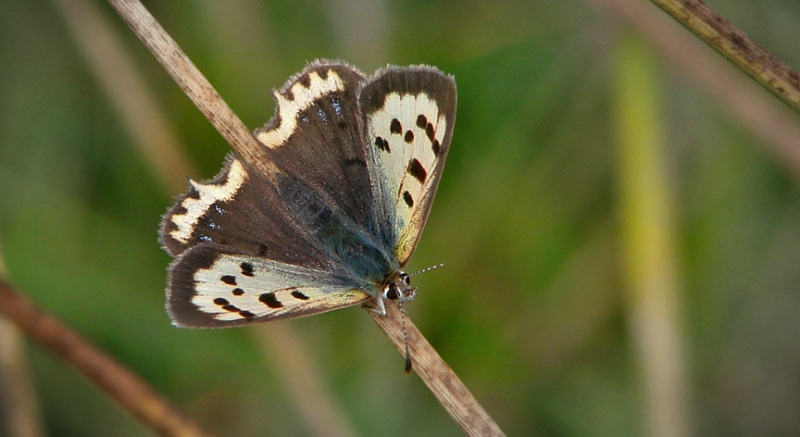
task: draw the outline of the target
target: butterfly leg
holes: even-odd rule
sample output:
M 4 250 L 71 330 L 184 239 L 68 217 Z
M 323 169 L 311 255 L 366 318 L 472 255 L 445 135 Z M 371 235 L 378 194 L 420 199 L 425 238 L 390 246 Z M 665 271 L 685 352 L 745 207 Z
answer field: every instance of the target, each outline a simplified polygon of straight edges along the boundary
M 363 307 L 382 316 L 386 316 L 386 311 L 383 299 L 379 298 L 373 298 L 372 300 L 364 304 Z

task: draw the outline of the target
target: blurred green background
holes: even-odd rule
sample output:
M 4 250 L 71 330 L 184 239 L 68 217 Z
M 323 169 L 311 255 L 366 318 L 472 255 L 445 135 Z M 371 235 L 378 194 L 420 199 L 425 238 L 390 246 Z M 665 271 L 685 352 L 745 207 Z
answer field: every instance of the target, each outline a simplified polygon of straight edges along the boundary
M 799 435 L 800 425 L 800 171 L 774 151 L 800 147 L 799 115 L 789 113 L 783 125 L 751 123 L 764 114 L 760 101 L 786 112 L 767 92 L 759 90 L 738 109 L 729 99 L 747 91 L 743 85 L 719 86 L 724 80 L 704 63 L 710 82 L 686 65 L 721 60 L 706 47 L 696 55 L 678 39 L 666 39 L 685 61 L 677 61 L 652 39 L 655 33 L 644 17 L 660 17 L 670 31 L 687 38 L 688 33 L 648 2 L 554 1 L 203 1 L 145 2 L 155 16 L 251 129 L 266 123 L 275 108 L 268 92 L 315 58 L 343 58 L 368 73 L 386 64 L 430 63 L 455 76 L 459 94 L 458 119 L 448 163 L 429 222 L 409 271 L 444 262 L 447 267 L 415 278 L 420 294 L 407 308 L 413 320 L 508 435 Z M 417 377 L 403 374 L 403 360 L 361 309 L 353 308 L 272 326 L 212 331 L 173 328 L 163 308 L 167 257 L 156 241 L 160 217 L 185 188 L 184 176 L 207 178 L 216 174 L 229 148 L 108 5 L 98 0 L 88 2 L 122 48 L 118 49 L 77 1 L 5 0 L 0 5 L 0 237 L 9 279 L 28 296 L 135 371 L 213 433 L 238 436 L 314 434 L 274 357 L 283 351 L 264 347 L 258 338 L 294 333 L 338 412 L 339 430 L 359 435 L 458 435 L 460 431 Z M 69 368 L 34 343 L 25 348 L 46 434 L 57 436 L 148 436 L 149 432 Z M 789 64 L 800 67 L 800 4 L 794 2 L 715 0 L 709 4 Z M 181 155 L 170 176 L 159 175 L 154 163 L 171 163 L 162 142 L 133 121 L 138 116 L 170 128 Z M 139 105 L 139 80 L 158 109 Z M 113 61 L 119 55 L 137 71 L 132 79 Z M 744 76 L 722 62 L 722 72 L 740 80 Z M 625 3 L 639 4 L 644 13 L 626 14 Z M 138 144 L 156 145 L 148 158 Z M 123 90 L 115 98 L 108 82 Z

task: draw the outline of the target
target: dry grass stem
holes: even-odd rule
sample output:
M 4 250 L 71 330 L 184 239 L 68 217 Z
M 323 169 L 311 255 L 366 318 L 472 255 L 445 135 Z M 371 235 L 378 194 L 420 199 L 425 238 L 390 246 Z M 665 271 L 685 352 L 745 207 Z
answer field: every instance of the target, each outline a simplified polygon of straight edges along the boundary
M 652 2 L 662 9 L 749 75 L 755 79 L 792 106 L 794 110 L 800 112 L 800 75 L 776 56 L 757 43 L 714 10 L 699 0 L 652 0 Z
M 249 130 L 174 41 L 139 1 L 129 0 L 108 0 L 111 4 L 167 72 L 240 157 L 266 174 L 274 173 L 274 165 L 269 159 L 257 159 L 262 156 L 262 148 Z
M 502 436 L 504 433 L 478 402 L 462 382 L 415 326 L 406 318 L 407 341 L 414 370 L 437 398 L 466 435 L 475 436 Z M 403 331 L 400 311 L 394 303 L 387 303 L 386 308 L 387 316 L 382 316 L 373 311 L 367 310 L 375 322 L 386 334 L 401 354 L 405 354 L 405 344 L 406 338 Z
M 776 157 L 776 161 L 791 171 L 795 178 L 800 178 L 800 122 L 795 111 L 765 93 L 751 80 L 732 70 L 729 64 L 711 53 L 695 38 L 683 31 L 665 16 L 646 4 L 635 0 L 591 0 L 592 4 L 598 9 L 608 10 L 631 25 L 668 61 L 679 68 L 687 79 L 697 84 L 703 92 L 713 96 L 723 110 L 727 111 L 756 136 L 765 149 Z

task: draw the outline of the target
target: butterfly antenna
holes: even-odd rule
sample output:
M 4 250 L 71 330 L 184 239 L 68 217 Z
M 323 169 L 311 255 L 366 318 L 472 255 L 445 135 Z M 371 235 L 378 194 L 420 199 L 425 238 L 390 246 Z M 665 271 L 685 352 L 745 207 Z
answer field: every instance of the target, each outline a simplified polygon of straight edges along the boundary
M 409 276 L 414 276 L 418 274 L 425 273 L 432 270 L 437 269 L 441 267 L 443 267 L 446 265 L 443 263 L 440 264 L 428 267 L 416 272 L 409 274 Z
M 406 312 L 401 303 L 398 306 L 400 310 L 401 314 L 401 323 L 404 341 L 405 351 L 405 373 L 409 374 L 412 369 L 412 364 L 408 342 L 408 337 L 406 325 L 405 320 L 406 316 Z

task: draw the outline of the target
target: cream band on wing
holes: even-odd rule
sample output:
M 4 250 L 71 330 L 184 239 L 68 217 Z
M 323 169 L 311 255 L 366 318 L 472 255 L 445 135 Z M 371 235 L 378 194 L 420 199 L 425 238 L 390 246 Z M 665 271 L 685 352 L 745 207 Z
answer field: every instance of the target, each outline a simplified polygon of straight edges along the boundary
M 192 232 L 199 218 L 204 215 L 214 202 L 232 200 L 238 190 L 247 178 L 247 173 L 239 160 L 234 159 L 231 163 L 224 182 L 220 184 L 203 184 L 190 180 L 191 185 L 197 193 L 197 197 L 189 195 L 184 198 L 181 205 L 185 208 L 186 212 L 182 214 L 174 214 L 170 219 L 177 227 L 170 232 L 170 236 L 176 240 L 186 244 L 192 236 Z
M 309 72 L 309 87 L 304 86 L 300 81 L 294 83 L 289 90 L 293 98 L 286 98 L 283 93 L 275 91 L 273 94 L 278 105 L 279 124 L 271 129 L 259 132 L 256 137 L 261 143 L 270 148 L 276 148 L 284 145 L 291 134 L 295 131 L 298 114 L 315 103 L 321 96 L 345 89 L 341 77 L 332 70 L 328 70 L 326 78 L 322 79 L 317 72 Z

